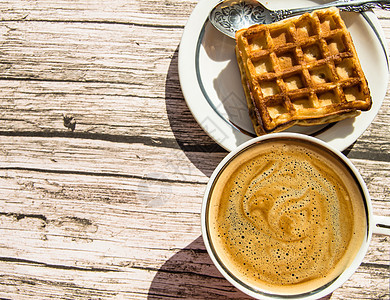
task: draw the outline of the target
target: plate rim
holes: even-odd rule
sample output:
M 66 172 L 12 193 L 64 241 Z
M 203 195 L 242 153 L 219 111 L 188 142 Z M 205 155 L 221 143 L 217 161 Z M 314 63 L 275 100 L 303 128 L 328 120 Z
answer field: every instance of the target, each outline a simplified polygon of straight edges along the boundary
M 184 98 L 193 116 L 201 128 L 219 145 L 229 152 L 253 137 L 243 133 L 239 129 L 219 115 L 218 111 L 211 107 L 209 101 L 205 98 L 204 93 L 199 85 L 199 79 L 196 70 L 196 60 L 198 52 L 207 21 L 208 13 L 220 0 L 200 0 L 192 12 L 185 26 L 179 47 L 178 60 L 178 67 L 179 79 Z M 356 141 L 368 128 L 378 113 L 386 94 L 387 88 L 384 89 L 380 95 L 379 99 L 375 99 L 375 111 L 369 110 L 368 115 L 369 119 L 363 125 L 359 124 L 358 128 L 353 126 L 355 119 L 349 119 L 339 122 L 342 125 L 349 123 L 352 128 L 351 132 L 345 136 L 340 138 L 329 135 L 329 129 L 319 133 L 316 137 L 328 143 L 340 151 L 343 151 Z M 383 46 L 385 39 L 384 32 L 375 14 L 371 11 L 366 11 L 362 17 L 364 22 L 366 22 L 377 38 L 378 42 L 383 50 L 382 58 L 387 66 L 387 72 L 386 83 L 389 78 L 388 48 Z M 206 102 L 206 103 L 199 102 L 199 99 Z

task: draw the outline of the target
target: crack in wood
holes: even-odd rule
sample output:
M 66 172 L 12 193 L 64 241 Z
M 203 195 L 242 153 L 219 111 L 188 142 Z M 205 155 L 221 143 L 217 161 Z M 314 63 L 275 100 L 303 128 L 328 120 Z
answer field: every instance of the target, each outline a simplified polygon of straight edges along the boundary
M 15 263 L 27 264 L 34 265 L 51 268 L 57 269 L 70 270 L 82 271 L 93 272 L 120 272 L 120 270 L 114 269 L 102 268 L 92 267 L 88 268 L 84 267 L 70 266 L 61 265 L 45 263 L 27 259 L 8 257 L 0 257 L 0 261 L 4 262 Z
M 0 136 L 25 137 L 61 138 L 70 138 L 92 140 L 99 140 L 120 143 L 136 143 L 148 146 L 157 146 L 170 149 L 181 149 L 185 152 L 218 153 L 226 153 L 226 150 L 214 143 L 198 144 L 193 144 L 186 142 L 184 143 L 173 138 L 161 138 L 141 136 L 120 135 L 85 132 L 57 131 L 51 130 L 53 131 L 44 131 L 40 132 L 34 131 L 0 131 Z
M 145 267 L 132 265 L 131 268 L 145 271 L 150 271 L 167 273 L 176 275 L 181 274 L 181 275 L 198 276 L 207 278 L 212 279 L 219 279 L 223 278 L 221 274 L 221 276 L 216 276 L 194 272 L 186 271 L 175 270 L 165 269 L 162 266 L 161 268 Z
M 1 215 L 9 217 L 14 217 L 18 221 L 25 218 L 31 218 L 38 219 L 42 220 L 45 224 L 47 224 L 47 220 L 46 216 L 39 214 L 28 214 L 16 213 L 12 213 L 0 212 L 0 216 Z M 44 224 L 43 227 L 45 226 Z
M 10 19 L 1 19 L 0 22 L 2 23 L 21 22 L 19 21 L 28 22 L 32 22 L 53 23 L 57 23 L 72 24 L 70 23 L 79 24 L 77 23 L 85 24 L 120 25 L 131 26 L 135 26 L 147 28 L 175 29 L 184 29 L 185 25 L 167 24 L 138 23 L 134 22 L 128 22 L 108 20 L 85 20 L 69 19 L 65 20 L 47 19 L 37 19 L 27 18 L 28 14 L 20 18 Z
M 105 177 L 115 177 L 122 178 L 137 179 L 147 181 L 154 181 L 167 183 L 182 184 L 199 184 L 204 185 L 204 182 L 193 181 L 189 181 L 177 179 L 171 179 L 164 177 L 153 177 L 128 174 L 119 173 L 99 172 L 80 171 L 74 170 L 60 170 L 46 169 L 23 167 L 13 167 L 0 167 L 0 170 L 6 170 L 23 171 L 45 173 L 57 174 L 78 175 L 90 176 Z
M 136 143 L 143 144 L 149 146 L 156 146 L 156 145 L 167 148 L 179 148 L 177 142 L 172 138 L 154 138 L 142 136 L 119 135 L 111 134 L 97 133 L 85 132 L 57 131 L 51 130 L 53 131 L 44 131 L 40 132 L 34 131 L 0 131 L 0 136 L 25 137 L 61 138 L 73 138 L 77 139 L 98 140 L 120 143 Z
M 390 270 L 390 265 L 386 264 L 372 263 L 364 262 L 359 266 L 369 268 L 384 269 L 388 271 Z

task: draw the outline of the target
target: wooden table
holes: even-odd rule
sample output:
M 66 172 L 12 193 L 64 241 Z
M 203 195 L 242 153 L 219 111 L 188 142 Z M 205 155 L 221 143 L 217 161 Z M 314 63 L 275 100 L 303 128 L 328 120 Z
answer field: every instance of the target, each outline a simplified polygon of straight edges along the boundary
M 2 0 L 0 4 L 0 225 L 0 297 L 8 299 L 166 299 L 179 298 L 206 299 L 247 298 L 228 283 L 214 267 L 205 249 L 200 232 L 200 210 L 203 193 L 210 174 L 227 152 L 215 144 L 197 124 L 186 105 L 180 87 L 178 73 L 178 47 L 185 24 L 197 2 L 190 0 L 60 0 Z M 369 128 L 350 149 L 348 154 L 367 182 L 373 200 L 374 212 L 379 215 L 390 215 L 388 201 L 390 189 L 390 96 L 388 92 L 379 114 Z M 350 280 L 332 294 L 331 299 L 389 299 L 389 270 L 390 248 L 389 237 L 375 235 L 364 262 Z M 390 12 L 376 11 L 386 35 L 390 40 Z

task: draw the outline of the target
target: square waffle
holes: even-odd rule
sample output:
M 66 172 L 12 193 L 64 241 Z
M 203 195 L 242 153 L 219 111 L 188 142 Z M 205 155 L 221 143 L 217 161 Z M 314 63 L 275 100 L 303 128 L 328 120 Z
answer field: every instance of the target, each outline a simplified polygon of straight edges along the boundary
M 237 31 L 236 36 L 236 53 L 243 86 L 249 110 L 250 117 L 257 135 L 284 130 L 294 125 L 316 125 L 334 122 L 359 115 L 361 111 L 369 110 L 371 106 L 371 98 L 367 82 L 360 64 L 351 36 L 339 14 L 339 9 L 333 8 L 319 10 L 275 23 L 256 25 Z

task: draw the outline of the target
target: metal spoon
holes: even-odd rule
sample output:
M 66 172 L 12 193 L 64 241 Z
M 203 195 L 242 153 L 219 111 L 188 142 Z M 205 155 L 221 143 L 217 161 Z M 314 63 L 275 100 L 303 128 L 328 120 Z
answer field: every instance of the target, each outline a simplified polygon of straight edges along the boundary
M 248 27 L 255 24 L 268 24 L 293 16 L 303 14 L 303 13 L 323 8 L 336 7 L 343 11 L 361 12 L 375 8 L 390 10 L 390 0 L 354 0 L 346 1 L 340 0 L 320 5 L 302 8 L 274 10 L 270 10 L 257 1 L 255 0 L 223 0 L 216 5 L 209 14 L 209 21 L 220 31 L 230 37 L 235 38 L 235 32 L 240 29 Z

